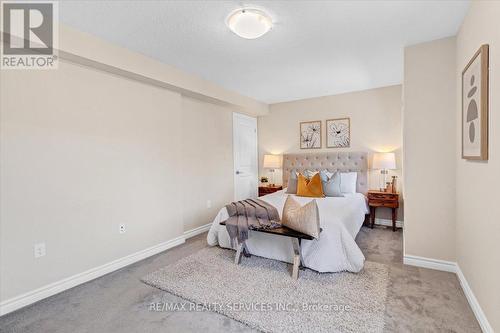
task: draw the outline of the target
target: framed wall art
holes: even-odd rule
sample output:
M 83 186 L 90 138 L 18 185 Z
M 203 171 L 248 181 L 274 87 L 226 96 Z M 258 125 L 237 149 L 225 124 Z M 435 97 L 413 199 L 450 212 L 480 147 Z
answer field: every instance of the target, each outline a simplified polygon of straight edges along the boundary
M 482 45 L 480 49 L 478 50 L 462 72 L 462 158 L 472 160 L 488 160 L 488 59 L 489 45 Z
M 312 121 L 308 122 L 300 122 L 300 149 L 317 149 L 321 148 L 322 144 L 321 140 L 322 136 L 321 129 L 321 121 Z
M 337 119 L 332 119 L 326 120 L 327 142 L 326 144 L 327 148 L 346 148 L 350 147 L 350 118 L 339 118 Z

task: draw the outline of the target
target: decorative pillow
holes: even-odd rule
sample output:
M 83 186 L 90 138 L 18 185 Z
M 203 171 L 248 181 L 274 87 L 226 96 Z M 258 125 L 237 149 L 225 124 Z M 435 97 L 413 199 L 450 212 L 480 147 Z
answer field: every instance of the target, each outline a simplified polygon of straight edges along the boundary
M 333 173 L 333 174 L 324 170 L 320 172 L 320 174 L 324 195 L 328 197 L 341 197 L 343 196 L 341 192 L 340 183 L 341 185 L 340 178 L 340 173 L 338 172 Z M 329 173 L 332 176 L 328 176 Z
M 320 174 L 321 181 L 324 182 L 328 181 L 332 176 L 333 174 L 329 172 L 325 169 L 326 170 L 321 170 L 319 174 Z
M 288 196 L 284 205 L 281 223 L 285 226 L 296 231 L 298 231 L 318 239 L 320 234 L 320 226 L 319 211 L 317 205 L 316 200 L 311 201 L 302 207 L 292 196 Z
M 288 180 L 287 189 L 286 193 L 295 194 L 297 193 L 297 173 L 295 169 L 294 169 L 290 171 L 289 179 Z
M 321 174 L 317 173 L 309 180 L 307 179 L 301 174 L 298 175 L 297 188 L 297 196 L 314 197 L 324 197 L 320 175 Z
M 311 179 L 314 175 L 318 173 L 317 171 L 308 170 L 308 169 L 304 171 L 303 174 L 307 179 Z
M 357 173 L 358 172 L 349 172 L 345 173 L 341 173 L 340 176 L 340 189 L 342 193 L 356 193 Z
M 327 180 L 331 178 L 334 174 L 334 173 L 327 171 L 329 170 L 324 169 L 325 170 L 322 170 L 323 175 L 322 178 L 323 181 L 323 176 L 326 175 L 327 179 Z

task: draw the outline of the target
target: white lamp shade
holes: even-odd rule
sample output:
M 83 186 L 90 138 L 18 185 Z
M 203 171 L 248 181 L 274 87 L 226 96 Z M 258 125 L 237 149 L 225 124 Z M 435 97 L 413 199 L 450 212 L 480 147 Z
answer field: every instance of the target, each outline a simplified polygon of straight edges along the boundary
M 395 153 L 376 153 L 373 155 L 373 159 L 372 168 L 375 169 L 396 169 Z
M 281 167 L 281 160 L 280 155 L 276 155 L 266 154 L 264 156 L 263 164 L 263 168 L 276 169 Z

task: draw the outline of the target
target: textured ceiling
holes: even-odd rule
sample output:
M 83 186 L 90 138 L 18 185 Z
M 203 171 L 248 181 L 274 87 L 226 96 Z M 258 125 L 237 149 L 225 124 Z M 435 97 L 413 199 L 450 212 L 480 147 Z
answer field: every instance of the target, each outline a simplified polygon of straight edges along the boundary
M 272 103 L 355 91 L 402 83 L 404 46 L 455 35 L 465 15 L 468 5 L 467 1 L 256 1 L 250 3 L 238 1 L 88 1 L 61 1 L 60 6 L 60 17 L 62 22 L 79 29 L 209 80 L 229 89 L 264 102 Z M 255 40 L 245 40 L 230 32 L 223 22 L 229 13 L 244 4 L 264 8 L 273 18 L 275 26 L 267 35 Z

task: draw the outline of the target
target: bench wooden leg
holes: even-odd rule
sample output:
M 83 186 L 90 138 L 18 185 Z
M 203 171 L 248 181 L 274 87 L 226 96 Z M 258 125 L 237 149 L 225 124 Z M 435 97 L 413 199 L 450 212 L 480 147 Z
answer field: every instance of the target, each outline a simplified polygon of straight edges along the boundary
M 299 275 L 299 270 L 301 262 L 301 257 L 299 240 L 296 238 L 291 238 L 294 252 L 293 262 L 292 275 L 293 280 L 297 280 Z
M 251 255 L 246 245 L 246 242 L 244 242 L 243 245 L 243 255 L 246 257 L 251 257 Z
M 293 260 L 292 275 L 293 280 L 297 280 L 299 276 L 299 272 L 301 264 L 301 255 L 299 239 L 295 238 L 291 238 L 294 254 Z M 240 264 L 242 255 L 243 255 L 245 251 L 248 252 L 245 242 L 241 243 L 238 243 L 236 253 L 234 260 L 234 262 L 236 265 Z
M 243 243 L 239 243 L 237 246 L 237 249 L 234 261 L 236 265 L 240 264 L 241 260 L 242 253 L 245 245 L 244 246 L 244 241 Z

